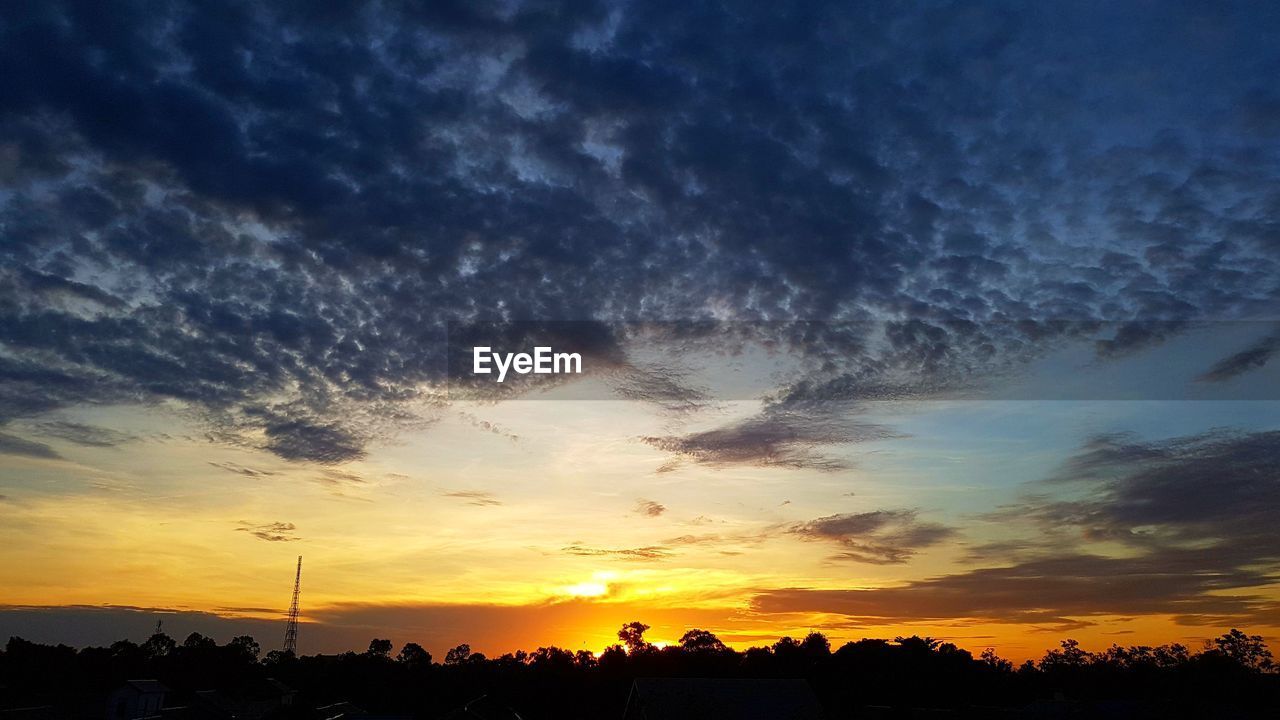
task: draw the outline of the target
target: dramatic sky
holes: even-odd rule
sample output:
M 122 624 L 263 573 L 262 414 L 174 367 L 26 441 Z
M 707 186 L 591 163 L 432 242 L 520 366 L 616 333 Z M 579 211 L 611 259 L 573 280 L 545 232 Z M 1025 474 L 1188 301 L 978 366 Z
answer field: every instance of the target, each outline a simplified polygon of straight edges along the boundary
M 0 635 L 80 644 L 144 638 L 161 618 L 171 635 L 252 633 L 275 648 L 298 554 L 304 556 L 302 653 L 363 647 L 375 634 L 442 652 L 462 641 L 487 654 L 548 644 L 600 650 L 624 621 L 644 620 L 658 642 L 699 626 L 740 647 L 814 629 L 840 640 L 921 633 L 1025 659 L 1071 635 L 1087 646 L 1197 641 L 1234 625 L 1273 637 L 1280 632 L 1280 50 L 1280 7 L 1266 3 L 1122 2 L 1019 3 L 555 3 L 504 1 L 402 3 L 29 3 L 0 10 Z M 584 376 L 497 384 L 463 377 L 448 364 L 479 336 L 582 352 Z

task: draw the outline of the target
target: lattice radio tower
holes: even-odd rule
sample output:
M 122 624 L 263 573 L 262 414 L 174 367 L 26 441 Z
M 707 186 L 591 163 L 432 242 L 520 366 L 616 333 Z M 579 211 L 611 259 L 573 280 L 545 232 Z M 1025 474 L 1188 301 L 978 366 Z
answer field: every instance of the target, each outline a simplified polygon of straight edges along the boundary
M 283 650 L 287 655 L 296 656 L 299 608 L 300 580 L 302 556 L 298 556 L 294 587 L 291 604 L 289 610 Z

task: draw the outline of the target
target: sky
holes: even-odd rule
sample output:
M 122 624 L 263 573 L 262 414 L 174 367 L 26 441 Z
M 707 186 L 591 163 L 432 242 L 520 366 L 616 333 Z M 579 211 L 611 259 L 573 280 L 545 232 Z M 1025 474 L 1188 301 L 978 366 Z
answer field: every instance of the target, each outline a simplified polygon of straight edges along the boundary
M 198 631 L 223 640 L 248 631 L 270 650 L 282 641 L 296 558 L 303 558 L 301 653 L 362 649 L 373 636 L 420 643 L 438 656 L 463 641 L 489 655 L 547 645 L 600 651 L 628 620 L 650 623 L 649 640 L 670 643 L 697 626 L 740 648 L 819 630 L 837 642 L 920 633 L 1021 661 L 1073 636 L 1084 645 L 1197 643 L 1235 626 L 1276 639 L 1280 621 L 1280 181 L 1280 9 L 1261 3 L 703 3 L 630 3 L 42 3 L 0 12 L 0 637 L 82 645 Z M 479 341 L 515 350 L 546 344 L 584 356 L 581 376 L 476 377 L 460 362 Z

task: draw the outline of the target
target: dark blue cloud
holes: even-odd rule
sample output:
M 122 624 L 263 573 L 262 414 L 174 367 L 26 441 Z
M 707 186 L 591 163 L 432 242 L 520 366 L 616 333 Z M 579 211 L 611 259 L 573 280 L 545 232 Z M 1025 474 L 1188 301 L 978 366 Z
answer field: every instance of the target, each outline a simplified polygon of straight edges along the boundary
M 266 436 L 265 447 L 285 458 L 335 463 L 357 458 L 445 373 L 445 323 L 462 320 L 822 320 L 895 322 L 889 353 L 857 358 L 860 385 L 947 384 L 965 368 L 1008 365 L 1026 356 L 1026 337 L 959 332 L 962 324 L 1063 319 L 1178 323 L 1274 317 L 1280 286 L 1275 102 L 1268 80 L 1280 73 L 1276 10 L 1258 5 L 1054 6 L 938 4 L 920 8 L 838 4 L 732 9 L 711 3 L 432 3 L 348 7 L 179 3 L 33 4 L 0 21 L 0 254 L 0 375 L 0 417 L 10 419 L 82 403 L 184 401 L 226 439 Z M 785 338 L 822 370 L 815 383 L 841 377 L 846 341 L 800 337 Z M 1137 323 L 1098 348 L 1110 357 L 1166 339 Z M 664 386 L 655 394 L 679 406 L 682 391 Z

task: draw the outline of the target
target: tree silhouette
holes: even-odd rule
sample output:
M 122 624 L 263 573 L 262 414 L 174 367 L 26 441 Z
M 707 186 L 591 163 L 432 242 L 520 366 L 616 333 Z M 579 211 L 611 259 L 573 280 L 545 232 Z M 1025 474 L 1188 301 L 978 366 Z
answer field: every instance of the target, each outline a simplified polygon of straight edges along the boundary
M 616 669 L 624 668 L 627 662 L 627 652 L 622 645 L 615 644 L 607 647 L 601 652 L 598 661 L 599 666 L 603 668 Z
M 588 669 L 593 668 L 598 666 L 599 662 L 595 655 L 589 651 L 585 650 L 579 650 L 574 655 L 574 660 L 576 665 L 581 668 Z
M 1057 669 L 1080 668 L 1090 663 L 1093 658 L 1092 654 L 1080 648 L 1078 641 L 1071 639 L 1060 642 L 1060 649 L 1049 650 L 1042 659 L 1040 663 L 1041 670 Z
M 431 665 L 432 655 L 417 643 L 409 642 L 404 645 L 397 657 L 397 661 L 411 667 L 422 667 Z
M 283 665 L 297 659 L 294 654 L 283 650 L 275 649 L 267 652 L 262 661 L 266 665 L 270 667 Z
M 709 631 L 698 629 L 691 629 L 681 637 L 680 644 L 683 649 L 692 652 L 724 652 L 728 650 L 727 646 Z
M 1216 652 L 1245 668 L 1258 671 L 1269 671 L 1273 666 L 1272 654 L 1266 646 L 1262 637 L 1258 635 L 1249 635 L 1233 627 L 1229 632 L 1213 640 L 1213 649 L 1209 652 Z
M 528 664 L 543 669 L 562 671 L 571 670 L 575 665 L 575 659 L 573 653 L 567 650 L 552 646 L 554 647 L 540 647 L 528 655 Z
M 258 659 L 261 649 L 259 644 L 252 636 L 244 635 L 233 637 L 228 646 L 239 650 L 254 661 Z
M 913 636 L 907 637 L 897 636 L 893 641 L 910 652 L 917 653 L 922 653 L 926 654 L 937 650 L 942 643 L 942 641 L 926 636 L 927 637 Z
M 1184 646 L 1175 642 L 1174 644 L 1164 645 L 1154 648 L 1152 654 L 1157 666 L 1162 667 L 1175 667 L 1186 663 L 1189 658 L 1189 650 Z
M 217 642 L 213 639 L 196 632 L 192 632 L 183 642 L 183 647 L 190 649 L 207 649 L 217 647 Z
M 445 659 L 445 665 L 457 665 L 468 661 L 473 654 L 469 645 L 464 643 L 457 646 L 447 652 Z
M 796 658 L 801 654 L 800 643 L 790 636 L 784 636 L 778 640 L 772 645 L 771 649 L 774 655 L 779 658 Z
M 997 671 L 1006 672 L 1012 671 L 1014 664 L 1010 661 L 1000 657 L 996 652 L 994 648 L 988 647 L 981 652 L 980 657 L 980 662 L 992 669 Z
M 643 639 L 643 635 L 651 626 L 637 621 L 633 621 L 623 625 L 616 635 L 630 653 L 640 652 L 652 649 L 652 645 Z
M 809 632 L 800 643 L 800 649 L 808 656 L 812 658 L 822 658 L 830 655 L 830 642 L 826 636 L 818 632 Z
M 726 646 L 713 632 L 695 627 L 682 634 L 679 644 L 658 650 L 643 639 L 648 625 L 631 621 L 618 634 L 633 652 L 614 644 L 597 657 L 587 651 L 545 646 L 528 653 L 519 649 L 490 661 L 464 643 L 450 650 L 439 666 L 423 646 L 407 642 L 391 662 L 391 641 L 374 638 L 366 651 L 296 657 L 275 649 L 255 662 L 262 649 L 252 637 L 240 635 L 223 645 L 195 632 L 179 645 L 160 633 L 141 645 L 122 640 L 104 648 L 50 647 L 12 637 L 0 654 L 0 717 L 9 709 L 48 706 L 53 717 L 99 717 L 106 696 L 130 678 L 154 678 L 170 688 L 175 703 L 196 702 L 203 691 L 216 691 L 226 698 L 258 698 L 286 686 L 296 691 L 296 708 L 269 717 L 284 720 L 317 717 L 316 708 L 347 701 L 375 715 L 443 717 L 485 695 L 529 718 L 616 716 L 635 678 L 801 678 L 812 687 L 830 717 L 859 717 L 869 705 L 897 707 L 905 717 L 920 709 L 1003 708 L 992 716 L 1040 716 L 1032 704 L 1061 693 L 1065 716 L 1098 717 L 1094 702 L 1123 700 L 1136 716 L 1269 717 L 1266 711 L 1280 705 L 1280 674 L 1262 637 L 1234 629 L 1212 640 L 1197 654 L 1180 645 L 1113 646 L 1092 654 L 1070 639 L 1045 655 L 1038 665 L 1029 661 L 1017 669 L 989 647 L 979 657 L 937 638 L 914 636 L 846 642 L 833 652 L 825 635 L 814 633 L 739 652 Z
M 176 641 L 165 633 L 159 632 L 152 635 L 143 643 L 142 648 L 143 652 L 149 657 L 154 659 L 164 657 L 170 654 L 176 647 Z

